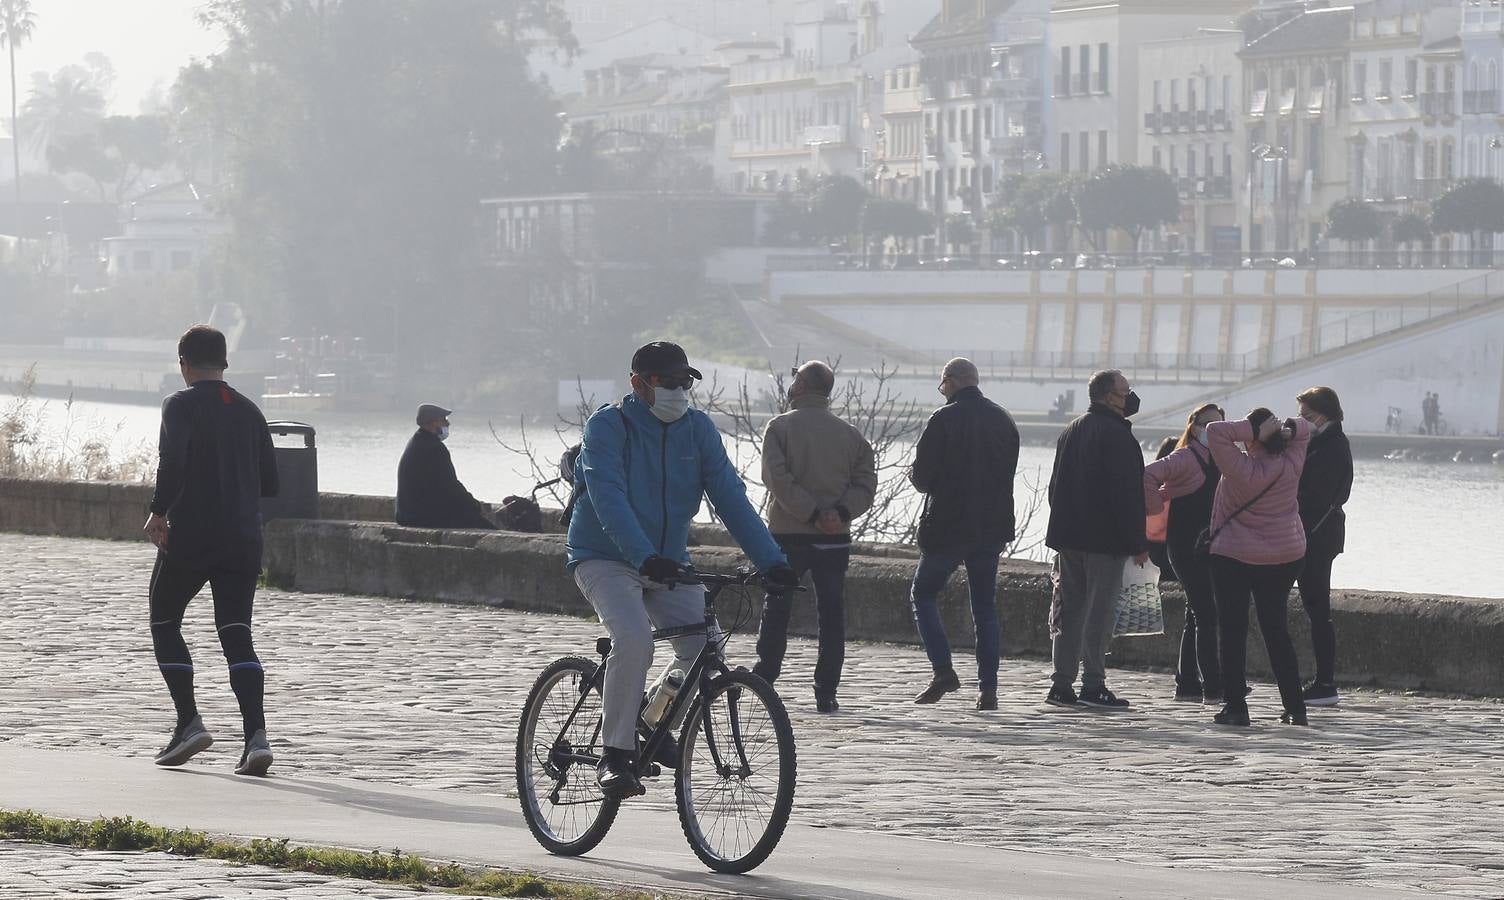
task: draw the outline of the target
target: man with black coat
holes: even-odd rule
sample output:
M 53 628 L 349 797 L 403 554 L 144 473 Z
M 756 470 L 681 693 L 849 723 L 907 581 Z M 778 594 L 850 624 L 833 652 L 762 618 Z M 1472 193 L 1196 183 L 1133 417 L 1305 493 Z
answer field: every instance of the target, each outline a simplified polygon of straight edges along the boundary
M 1000 630 L 995 597 L 999 556 L 1015 536 L 1013 485 L 1020 449 L 1019 433 L 1009 413 L 982 395 L 977 367 L 968 359 L 954 358 L 945 365 L 939 389 L 947 404 L 932 414 L 919 438 L 910 481 L 926 498 L 917 536 L 921 555 L 914 577 L 911 596 L 917 628 L 934 673 L 931 683 L 914 702 L 929 705 L 961 687 L 936 601 L 952 573 L 962 564 L 966 567 L 975 632 L 979 694 L 976 705 L 979 710 L 997 709 L 997 677 L 1000 655 Z
M 457 477 L 450 453 L 443 443 L 448 437 L 451 411 L 433 404 L 421 404 L 416 417 L 418 429 L 410 440 L 399 463 L 396 505 L 396 519 L 399 525 L 409 527 L 495 530 L 497 526 L 485 513 L 483 505 L 469 493 Z
M 1316 386 L 1297 395 L 1300 415 L 1315 427 L 1309 443 L 1298 491 L 1299 511 L 1307 537 L 1305 564 L 1298 579 L 1299 590 L 1310 624 L 1316 667 L 1315 680 L 1303 690 L 1306 706 L 1336 706 L 1341 700 L 1335 685 L 1336 636 L 1330 609 L 1331 573 L 1335 558 L 1345 550 L 1345 504 L 1349 499 L 1354 476 L 1352 450 L 1342 427 L 1343 412 L 1337 394 L 1330 387 Z
M 1055 551 L 1058 583 L 1051 616 L 1053 683 L 1045 702 L 1058 706 L 1084 705 L 1113 710 L 1127 709 L 1129 702 L 1116 697 L 1105 685 L 1105 659 L 1115 623 L 1116 603 L 1129 557 L 1140 567 L 1148 560 L 1143 489 L 1143 453 L 1127 421 L 1139 410 L 1139 399 L 1120 371 L 1108 370 L 1095 373 L 1088 384 L 1090 404 L 1087 413 L 1074 420 L 1060 435 L 1048 492 L 1051 510 L 1045 544 Z M 1083 682 L 1080 696 L 1073 689 L 1079 671 Z

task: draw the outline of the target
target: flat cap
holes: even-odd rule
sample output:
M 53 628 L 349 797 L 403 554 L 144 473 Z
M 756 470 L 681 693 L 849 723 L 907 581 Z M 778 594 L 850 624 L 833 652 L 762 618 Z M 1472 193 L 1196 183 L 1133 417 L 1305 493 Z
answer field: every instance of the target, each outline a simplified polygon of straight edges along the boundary
M 416 424 L 420 426 L 441 418 L 445 418 L 451 414 L 452 410 L 433 404 L 425 403 L 418 406 L 416 417 Z

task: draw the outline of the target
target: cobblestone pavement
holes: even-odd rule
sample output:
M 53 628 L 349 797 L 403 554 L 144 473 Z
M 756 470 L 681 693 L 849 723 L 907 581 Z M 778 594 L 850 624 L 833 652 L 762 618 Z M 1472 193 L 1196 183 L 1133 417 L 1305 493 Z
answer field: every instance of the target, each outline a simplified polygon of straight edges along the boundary
M 818 716 L 807 680 L 813 664 L 814 642 L 795 640 L 782 683 L 798 735 L 800 780 L 794 816 L 804 822 L 1027 850 L 1340 880 L 1485 897 L 1504 897 L 1504 703 L 1356 690 L 1335 710 L 1313 710 L 1310 730 L 1280 726 L 1273 687 L 1260 685 L 1251 699 L 1255 728 L 1231 731 L 1210 725 L 1211 709 L 1172 702 L 1168 675 L 1111 671 L 1112 688 L 1135 703 L 1131 714 L 1062 710 L 1043 706 L 1048 666 L 1037 660 L 1005 660 L 1001 674 L 999 712 L 975 712 L 969 687 L 931 708 L 911 703 L 929 669 L 917 647 L 851 645 L 838 715 Z M 345 776 L 476 794 L 508 794 L 516 716 L 535 674 L 556 655 L 589 652 L 600 626 L 582 620 L 473 607 L 268 591 L 257 598 L 257 648 L 268 668 L 268 716 L 278 763 L 272 772 Z M 152 551 L 140 545 L 2 535 L 0 547 L 0 737 L 40 748 L 108 748 L 147 760 L 171 729 L 170 704 L 151 657 L 144 595 Z M 194 763 L 230 769 L 238 758 L 239 725 L 205 595 L 190 608 L 186 634 L 198 657 L 201 712 L 222 741 Z M 641 803 L 672 809 L 672 786 L 658 783 Z M 743 633 L 728 651 L 733 662 L 752 663 L 751 639 Z
M 355 897 L 389 900 L 402 900 L 434 895 L 366 881 L 285 871 L 258 866 L 243 866 L 215 860 L 182 858 L 160 853 L 139 853 L 81 850 L 56 846 L 0 841 L 0 895 L 10 900 L 50 900 L 57 897 L 138 898 L 157 900 L 332 900 Z M 461 895 L 447 894 L 443 896 L 465 899 Z

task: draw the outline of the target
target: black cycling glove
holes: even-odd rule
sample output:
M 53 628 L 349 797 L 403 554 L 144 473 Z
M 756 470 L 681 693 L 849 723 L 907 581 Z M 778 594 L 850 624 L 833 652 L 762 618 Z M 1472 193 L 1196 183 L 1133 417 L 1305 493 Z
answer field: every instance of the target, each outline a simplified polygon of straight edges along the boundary
M 652 555 L 646 558 L 639 570 L 640 574 L 656 582 L 666 583 L 684 575 L 684 566 L 676 561 L 656 555 Z
M 786 593 L 799 586 L 799 578 L 793 569 L 786 564 L 779 564 L 769 568 L 762 573 L 762 580 L 765 590 L 774 593 Z

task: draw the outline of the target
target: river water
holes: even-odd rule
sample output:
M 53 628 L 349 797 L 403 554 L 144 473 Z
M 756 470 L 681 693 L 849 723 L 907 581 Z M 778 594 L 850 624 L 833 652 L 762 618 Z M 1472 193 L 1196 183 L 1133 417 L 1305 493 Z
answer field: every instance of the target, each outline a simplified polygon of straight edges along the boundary
M 1504 555 L 1498 548 L 1504 529 L 1504 465 L 1359 460 L 1348 515 L 1347 552 L 1337 561 L 1332 579 L 1338 587 L 1496 598 L 1504 598 Z M 325 491 L 385 495 L 395 494 L 397 462 L 414 427 L 409 413 L 389 415 L 316 413 L 301 418 L 317 427 L 320 488 Z M 475 496 L 495 502 L 508 494 L 526 493 L 534 482 L 525 457 L 501 447 L 489 426 L 508 444 L 519 445 L 524 434 L 518 421 L 486 423 L 455 414 L 449 444 L 460 477 Z M 48 430 L 58 433 L 66 424 L 74 437 L 92 431 L 113 431 L 117 449 L 155 447 L 159 410 L 149 406 L 76 402 L 67 411 L 61 401 L 33 400 L 43 411 Z M 1053 454 L 1052 447 L 1024 447 L 1020 462 L 1019 503 L 1028 491 L 1024 481 L 1048 476 Z M 557 459 L 563 447 L 550 426 L 528 426 L 525 436 L 541 450 L 540 458 Z M 1045 526 L 1042 512 L 1021 541 L 1026 544 Z M 0 394 L 0 412 L 15 398 Z

